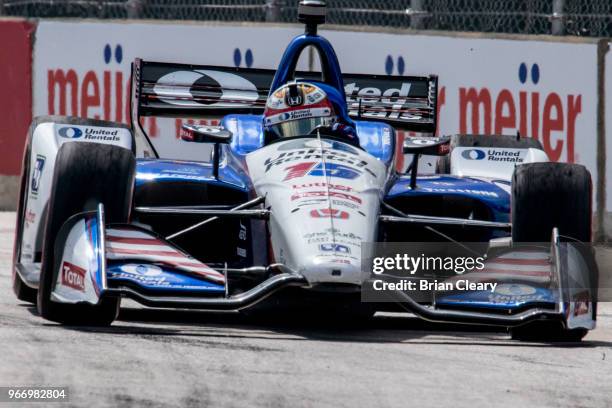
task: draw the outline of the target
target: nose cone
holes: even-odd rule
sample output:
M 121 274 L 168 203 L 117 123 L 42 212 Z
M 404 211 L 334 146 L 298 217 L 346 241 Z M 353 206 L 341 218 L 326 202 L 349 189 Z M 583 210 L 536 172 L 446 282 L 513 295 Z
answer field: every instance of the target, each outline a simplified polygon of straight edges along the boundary
M 383 164 L 362 150 L 338 141 L 305 138 L 278 142 L 247 155 L 248 168 L 258 195 L 266 197 L 266 205 L 271 211 L 269 230 L 275 260 L 303 274 L 311 284 L 324 283 L 339 283 L 360 285 L 361 281 L 361 242 L 370 242 L 376 239 L 381 191 L 385 181 L 385 168 Z
M 334 211 L 322 205 L 322 208 L 307 209 L 299 208 L 295 211 L 272 211 L 270 222 L 270 232 L 274 238 L 272 244 L 276 260 L 303 274 L 310 283 L 330 282 L 360 284 L 360 265 L 362 240 L 367 240 L 364 235 L 367 231 L 358 231 L 363 225 L 351 223 L 349 218 L 343 218 L 345 213 L 341 211 Z M 270 199 L 276 201 L 279 206 L 288 199 L 278 190 Z M 334 214 L 329 216 L 330 211 Z
M 361 271 L 359 261 L 335 253 L 328 255 L 317 255 L 310 258 L 305 258 L 302 263 L 303 273 L 311 284 L 324 283 L 339 283 L 361 285 Z

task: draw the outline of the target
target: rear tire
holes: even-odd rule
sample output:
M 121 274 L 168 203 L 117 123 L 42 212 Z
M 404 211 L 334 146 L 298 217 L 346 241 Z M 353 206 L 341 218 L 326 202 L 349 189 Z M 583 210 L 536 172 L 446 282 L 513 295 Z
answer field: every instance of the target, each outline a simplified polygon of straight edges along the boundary
M 450 146 L 451 152 L 456 147 L 488 147 L 507 148 L 526 149 L 531 148 L 543 150 L 542 144 L 536 139 L 525 137 L 517 138 L 513 136 L 497 135 L 474 135 L 469 134 L 465 135 L 455 135 L 451 136 Z M 451 168 L 451 158 L 449 154 L 440 158 L 437 163 L 437 174 L 450 174 Z
M 592 185 L 590 173 L 583 165 L 547 162 L 545 163 L 532 163 L 517 166 L 512 179 L 512 236 L 513 242 L 550 242 L 553 228 L 558 228 L 560 235 L 570 237 L 581 242 L 590 242 L 591 238 Z
M 85 325 L 110 325 L 119 313 L 120 298 L 103 297 L 98 305 L 80 304 L 61 304 L 50 299 L 54 272 L 60 262 L 54 258 L 56 240 L 59 230 L 69 217 L 81 212 L 96 210 L 99 203 L 104 204 L 106 223 L 124 223 L 128 221 L 131 208 L 135 169 L 135 159 L 132 151 L 116 146 L 93 143 L 70 142 L 62 145 L 56 157 L 55 168 L 49 204 L 49 209 L 45 227 L 40 284 L 38 294 L 38 310 L 43 318 L 66 324 Z

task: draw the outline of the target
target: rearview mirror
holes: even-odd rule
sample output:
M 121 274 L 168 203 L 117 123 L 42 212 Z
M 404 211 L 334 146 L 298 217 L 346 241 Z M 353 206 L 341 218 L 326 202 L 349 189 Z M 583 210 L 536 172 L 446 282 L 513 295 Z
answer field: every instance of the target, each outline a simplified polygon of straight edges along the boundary
M 232 133 L 222 127 L 190 124 L 184 124 L 181 128 L 180 136 L 181 140 L 190 142 L 203 143 L 230 143 L 232 139 Z
M 404 140 L 403 153 L 408 154 L 416 154 L 427 155 L 444 156 L 450 152 L 450 136 L 443 136 L 441 137 L 408 137 Z

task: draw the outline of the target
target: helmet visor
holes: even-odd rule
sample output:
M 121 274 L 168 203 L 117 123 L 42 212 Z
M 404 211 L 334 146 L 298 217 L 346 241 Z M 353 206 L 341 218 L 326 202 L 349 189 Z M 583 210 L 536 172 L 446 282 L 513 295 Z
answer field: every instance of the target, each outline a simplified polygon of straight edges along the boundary
M 316 117 L 312 118 L 302 119 L 284 122 L 270 126 L 270 130 L 279 137 L 282 138 L 295 136 L 310 135 L 318 126 L 331 126 L 333 123 L 333 117 Z

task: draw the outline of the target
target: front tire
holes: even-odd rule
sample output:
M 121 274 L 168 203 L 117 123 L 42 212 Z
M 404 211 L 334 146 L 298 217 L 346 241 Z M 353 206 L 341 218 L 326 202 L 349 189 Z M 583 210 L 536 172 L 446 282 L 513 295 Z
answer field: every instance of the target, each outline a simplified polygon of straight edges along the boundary
M 584 166 L 575 164 L 545 162 L 543 163 L 533 163 L 517 166 L 512 179 L 512 236 L 513 242 L 550 242 L 553 228 L 558 228 L 560 235 L 582 242 L 591 242 L 592 186 L 590 173 Z
M 527 325 L 517 327 L 512 329 L 511 334 L 513 340 L 551 343 L 564 342 L 579 342 L 588 334 L 588 330 L 583 328 L 573 329 L 565 329 L 560 322 L 535 322 Z
M 132 151 L 116 146 L 93 143 L 71 142 L 62 145 L 57 155 L 49 204 L 49 209 L 45 227 L 40 282 L 38 293 L 38 310 L 43 318 L 65 324 L 88 325 L 110 325 L 119 313 L 120 298 L 103 297 L 98 305 L 80 304 L 61 304 L 51 300 L 54 272 L 59 263 L 55 258 L 56 239 L 59 231 L 68 218 L 81 212 L 95 210 L 100 202 L 105 206 L 106 223 L 127 223 L 131 208 L 135 169 L 135 159 Z
M 36 305 L 37 299 L 37 290 L 28 286 L 21 278 L 17 272 L 17 265 L 20 261 L 25 217 L 25 210 L 28 197 L 28 184 L 30 180 L 29 176 L 30 170 L 30 145 L 28 141 L 24 154 L 20 187 L 19 200 L 17 209 L 16 232 L 15 237 L 13 259 L 12 283 L 14 293 L 19 300 Z
M 512 240 L 516 243 L 550 243 L 553 229 L 557 228 L 562 239 L 589 243 L 591 239 L 592 184 L 590 174 L 584 166 L 572 164 L 545 162 L 520 165 L 515 170 L 512 181 Z M 557 342 L 579 342 L 589 331 L 585 329 L 567 329 L 559 322 L 535 322 L 530 324 L 512 329 L 511 333 L 513 339 L 528 341 Z M 596 309 L 596 299 L 592 300 Z

